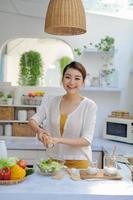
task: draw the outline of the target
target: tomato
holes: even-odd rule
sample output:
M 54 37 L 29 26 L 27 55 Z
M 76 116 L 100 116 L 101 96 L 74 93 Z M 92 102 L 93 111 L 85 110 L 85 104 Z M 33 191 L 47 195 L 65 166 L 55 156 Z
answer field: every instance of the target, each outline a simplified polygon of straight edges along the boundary
M 0 180 L 4 179 L 3 178 L 3 173 L 1 168 L 0 170 Z
M 17 163 L 18 165 L 24 169 L 26 168 L 27 164 L 26 160 L 19 160 Z
M 9 167 L 5 167 L 1 169 L 0 172 L 0 180 L 10 180 L 11 176 L 11 171 Z

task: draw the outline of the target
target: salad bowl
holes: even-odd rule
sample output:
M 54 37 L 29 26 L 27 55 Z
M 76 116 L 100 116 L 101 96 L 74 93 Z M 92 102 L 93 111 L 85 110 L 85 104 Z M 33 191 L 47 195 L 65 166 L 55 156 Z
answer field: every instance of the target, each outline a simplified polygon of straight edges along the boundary
M 38 162 L 37 163 L 38 170 L 41 175 L 48 176 L 53 176 L 62 169 L 64 165 L 63 161 L 58 161 L 51 159 L 47 159 L 49 160 L 41 160 Z

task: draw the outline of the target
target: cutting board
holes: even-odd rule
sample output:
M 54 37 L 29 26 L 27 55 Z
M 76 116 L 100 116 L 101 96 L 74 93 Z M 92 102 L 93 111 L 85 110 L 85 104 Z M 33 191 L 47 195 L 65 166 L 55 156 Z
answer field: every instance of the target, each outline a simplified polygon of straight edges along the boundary
M 80 170 L 80 178 L 83 179 L 98 179 L 113 180 L 121 180 L 122 178 L 122 177 L 118 172 L 118 174 L 114 176 L 110 176 L 104 175 L 103 169 L 100 169 L 97 174 L 93 175 L 88 173 L 88 171 L 86 170 Z

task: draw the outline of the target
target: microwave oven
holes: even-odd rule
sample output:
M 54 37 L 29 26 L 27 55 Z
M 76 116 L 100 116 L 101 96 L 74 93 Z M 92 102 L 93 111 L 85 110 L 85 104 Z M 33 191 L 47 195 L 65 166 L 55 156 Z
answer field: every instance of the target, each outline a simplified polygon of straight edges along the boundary
M 133 119 L 129 119 L 119 118 L 108 117 L 105 121 L 103 135 L 104 138 L 117 141 L 133 144 Z

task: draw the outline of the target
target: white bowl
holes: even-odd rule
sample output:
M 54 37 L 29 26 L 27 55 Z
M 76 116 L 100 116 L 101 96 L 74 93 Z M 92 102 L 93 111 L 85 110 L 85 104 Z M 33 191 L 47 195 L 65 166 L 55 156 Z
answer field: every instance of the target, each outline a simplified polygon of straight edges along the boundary
M 94 167 L 89 167 L 87 171 L 88 171 L 88 173 L 93 175 L 98 173 L 98 168 Z

